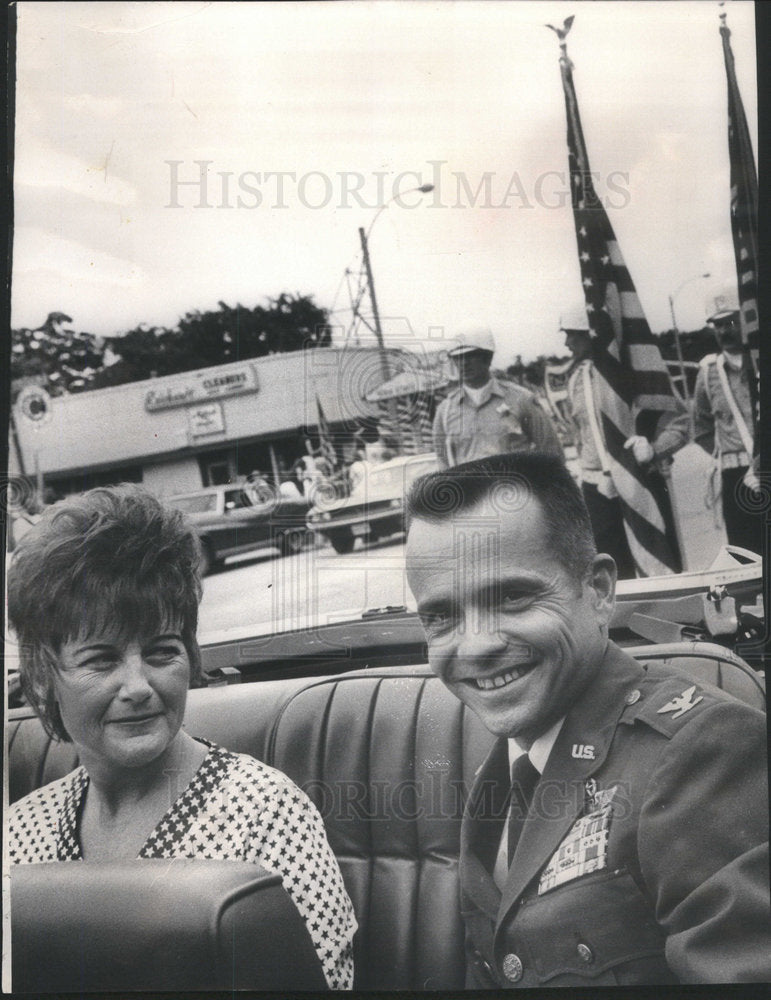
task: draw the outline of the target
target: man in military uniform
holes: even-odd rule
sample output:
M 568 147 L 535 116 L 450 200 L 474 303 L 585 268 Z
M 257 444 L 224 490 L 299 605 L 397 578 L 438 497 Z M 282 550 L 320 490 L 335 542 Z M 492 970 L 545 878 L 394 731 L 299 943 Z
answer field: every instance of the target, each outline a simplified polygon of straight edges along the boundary
M 694 391 L 694 417 L 695 439 L 706 451 L 714 454 L 720 473 L 723 516 L 728 542 L 757 553 L 762 553 L 763 514 L 758 495 L 760 486 L 756 470 L 757 460 L 754 444 L 753 402 L 750 381 L 754 376 L 745 356 L 740 330 L 738 301 L 725 299 L 707 321 L 714 329 L 721 351 L 707 356 L 701 361 Z
M 476 776 L 464 813 L 460 859 L 461 907 L 465 922 L 469 988 L 754 981 L 771 979 L 771 930 L 769 926 L 768 819 L 764 713 L 708 685 L 696 684 L 662 666 L 643 667 L 609 640 L 608 628 L 614 604 L 615 568 L 611 557 L 596 552 L 588 514 L 578 489 L 562 463 L 545 455 L 496 456 L 425 477 L 413 486 L 408 508 L 407 575 L 426 632 L 431 668 L 499 739 Z
M 456 368 L 459 384 L 441 403 L 436 412 L 433 427 L 434 448 L 441 467 L 445 468 L 473 459 L 500 453 L 535 449 L 562 456 L 562 448 L 550 419 L 529 391 L 517 385 L 502 383 L 489 373 L 496 345 L 489 330 L 472 330 L 459 335 L 448 354 Z
M 596 376 L 592 359 L 592 343 L 586 311 L 581 307 L 570 311 L 561 318 L 560 330 L 565 334 L 566 346 L 573 356 L 575 364 L 567 385 L 566 403 L 575 432 L 576 445 L 580 462 L 582 494 L 588 510 L 598 550 L 613 556 L 620 579 L 634 578 L 636 574 L 635 562 L 628 543 L 620 499 L 608 466 L 606 445 L 597 409 Z M 640 468 L 646 486 L 658 499 L 666 521 L 667 532 L 673 552 L 679 550 L 676 530 L 669 492 L 668 475 L 673 453 L 688 443 L 689 419 L 687 408 L 682 404 L 678 412 L 660 417 L 654 427 L 649 428 L 650 438 L 644 434 L 634 434 L 626 440 L 625 445 Z

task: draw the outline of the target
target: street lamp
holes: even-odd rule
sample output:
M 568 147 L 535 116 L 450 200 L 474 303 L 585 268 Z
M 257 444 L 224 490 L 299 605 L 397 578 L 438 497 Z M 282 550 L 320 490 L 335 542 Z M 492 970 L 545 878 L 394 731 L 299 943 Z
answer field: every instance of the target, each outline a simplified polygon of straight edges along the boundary
M 375 335 L 377 340 L 382 374 L 384 383 L 390 380 L 391 374 L 389 361 L 384 343 L 368 247 L 368 238 L 376 221 L 383 211 L 396 199 L 413 192 L 428 193 L 434 190 L 434 184 L 427 183 L 404 192 L 397 193 L 382 205 L 378 209 L 366 231 L 363 227 L 359 227 L 359 232 L 365 269 L 371 300 L 375 330 Z M 402 438 L 395 398 L 389 398 L 387 402 L 390 417 L 397 435 L 399 447 L 401 453 Z
M 690 404 L 690 396 L 685 371 L 684 362 L 681 345 L 679 331 L 677 324 L 674 305 L 675 300 L 679 294 L 686 286 L 694 281 L 710 278 L 710 272 L 693 276 L 688 278 L 680 284 L 676 290 L 668 296 L 678 361 L 680 367 L 684 394 L 686 401 Z
M 434 184 L 427 183 L 420 186 L 402 192 L 398 192 L 385 202 L 379 206 L 366 231 L 366 237 L 368 237 L 381 213 L 393 202 L 411 193 L 431 193 L 434 189 Z

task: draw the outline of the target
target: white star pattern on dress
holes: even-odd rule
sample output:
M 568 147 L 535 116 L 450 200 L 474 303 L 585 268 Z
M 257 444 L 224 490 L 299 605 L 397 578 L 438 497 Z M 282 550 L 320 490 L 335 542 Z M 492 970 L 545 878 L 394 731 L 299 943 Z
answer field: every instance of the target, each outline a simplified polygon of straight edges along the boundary
M 350 989 L 353 984 L 352 938 L 358 926 L 335 858 L 329 846 L 321 817 L 306 795 L 284 774 L 244 754 L 231 753 L 202 740 L 210 749 L 199 770 L 156 827 L 141 850 L 139 858 L 192 858 L 254 862 L 281 876 L 283 885 L 306 923 L 330 989 Z M 82 860 L 78 832 L 80 808 L 89 779 L 83 767 L 33 793 L 11 806 L 8 832 L 9 856 L 12 864 Z

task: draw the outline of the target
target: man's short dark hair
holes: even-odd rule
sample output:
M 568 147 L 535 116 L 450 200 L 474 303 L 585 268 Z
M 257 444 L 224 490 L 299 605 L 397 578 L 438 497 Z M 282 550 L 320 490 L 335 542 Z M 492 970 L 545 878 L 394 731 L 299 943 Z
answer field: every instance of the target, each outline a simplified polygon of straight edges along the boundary
M 576 579 L 582 580 L 597 552 L 588 512 L 579 489 L 561 459 L 539 452 L 522 452 L 497 455 L 464 463 L 451 468 L 423 476 L 414 483 L 407 498 L 407 531 L 415 518 L 435 523 L 452 519 L 455 515 L 469 511 L 488 500 L 499 510 L 502 519 L 516 514 L 530 496 L 539 501 L 552 552 Z

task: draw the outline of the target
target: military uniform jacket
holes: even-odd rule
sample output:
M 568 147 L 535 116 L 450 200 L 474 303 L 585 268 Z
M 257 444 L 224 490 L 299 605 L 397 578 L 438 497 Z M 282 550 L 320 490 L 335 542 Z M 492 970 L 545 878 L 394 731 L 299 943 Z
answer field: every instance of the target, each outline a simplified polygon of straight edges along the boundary
M 655 664 L 646 670 L 611 643 L 595 680 L 567 716 L 538 783 L 502 893 L 491 877 L 507 807 L 509 777 L 506 739 L 498 741 L 475 778 L 462 825 L 460 870 L 469 988 L 763 981 L 771 979 L 771 918 L 769 904 L 767 775 L 764 714 L 707 685 L 700 686 Z

